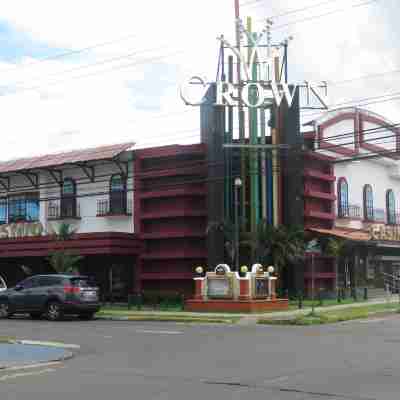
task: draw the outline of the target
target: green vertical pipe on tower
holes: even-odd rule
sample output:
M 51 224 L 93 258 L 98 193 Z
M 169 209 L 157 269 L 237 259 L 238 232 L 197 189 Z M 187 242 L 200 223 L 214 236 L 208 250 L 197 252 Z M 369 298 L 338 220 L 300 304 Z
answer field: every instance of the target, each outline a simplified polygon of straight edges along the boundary
M 259 172 L 258 151 L 256 150 L 250 150 L 250 204 L 251 226 L 251 231 L 255 232 L 260 219 L 260 203 Z M 258 145 L 258 108 L 254 107 L 249 107 L 249 128 L 250 144 Z M 258 95 L 256 87 L 252 86 L 249 90 L 249 104 L 256 104 Z M 257 59 L 254 59 L 253 63 L 250 67 L 252 72 L 251 81 L 256 82 L 258 78 L 257 69 Z M 254 44 L 252 40 L 248 40 L 248 44 L 250 52 L 254 49 Z M 256 34 L 251 32 L 251 21 L 249 31 L 250 35 L 253 35 L 253 39 L 256 40 Z

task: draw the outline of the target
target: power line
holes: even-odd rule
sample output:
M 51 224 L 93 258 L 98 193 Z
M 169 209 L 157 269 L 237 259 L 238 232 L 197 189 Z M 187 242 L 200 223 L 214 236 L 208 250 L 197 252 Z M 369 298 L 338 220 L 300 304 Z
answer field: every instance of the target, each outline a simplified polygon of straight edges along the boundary
M 106 46 L 122 41 L 126 40 L 129 38 L 133 38 L 139 36 L 136 34 L 134 35 L 128 35 L 124 37 L 105 42 L 100 43 L 96 44 L 83 48 L 69 51 L 51 56 L 47 56 L 39 59 L 36 58 L 35 61 L 23 64 L 14 64 L 12 68 L 1 69 L 0 72 L 5 72 L 13 70 L 30 66 L 35 66 L 43 62 L 57 59 L 65 57 L 72 55 L 80 54 L 94 49 Z
M 393 70 L 380 73 L 376 73 L 372 74 L 362 75 L 354 78 L 337 81 L 330 81 L 329 84 L 333 86 L 338 86 L 344 84 L 366 79 L 374 78 L 384 76 L 389 74 L 393 74 L 400 73 L 400 69 L 397 69 Z
M 316 8 L 317 8 L 330 3 L 337 2 L 337 0 L 327 0 L 311 5 L 296 9 L 293 9 L 281 12 L 270 17 L 268 18 L 274 19 L 279 18 L 290 15 L 306 11 Z M 243 3 L 242 5 L 245 6 L 250 6 L 257 5 L 255 6 L 260 6 L 263 4 L 256 4 L 266 0 L 257 0 L 259 1 L 250 2 L 254 4 Z M 259 19 L 256 21 L 260 21 L 263 19 Z
M 316 19 L 322 18 L 334 14 L 342 12 L 345 12 L 351 9 L 371 4 L 380 0 L 369 0 L 361 3 L 356 4 L 349 7 L 346 7 L 321 14 L 313 16 L 308 17 L 301 19 L 289 22 L 284 24 L 278 25 L 273 28 L 274 30 L 279 29 L 285 28 L 285 27 L 305 22 Z
M 30 91 L 36 91 L 42 88 L 55 85 L 66 82 L 66 81 L 71 80 L 80 79 L 90 77 L 109 72 L 113 72 L 113 71 L 145 64 L 154 61 L 163 59 L 172 56 L 186 52 L 183 50 L 180 51 L 176 51 L 172 53 L 161 55 L 160 56 L 142 60 L 137 62 L 120 65 L 114 67 L 109 69 L 83 75 L 74 76 L 66 79 L 57 80 L 41 85 L 19 89 L 19 90 L 12 93 L 6 93 L 0 94 L 0 97 L 4 97 L 13 94 L 21 92 Z
M 101 60 L 94 63 L 91 63 L 84 65 L 60 71 L 46 76 L 46 78 L 57 76 L 64 74 L 91 67 L 95 67 L 99 65 L 103 65 L 112 62 L 118 61 L 123 59 L 130 58 L 133 56 L 144 53 L 157 50 L 161 50 L 165 47 L 160 47 L 154 48 L 141 50 L 126 54 L 125 55 L 117 56 Z M 22 87 L 18 87 L 19 84 L 25 83 L 25 81 L 19 81 L 11 83 L 16 86 L 16 92 L 19 89 L 25 89 Z M 38 77 L 28 78 L 31 80 L 40 80 L 41 78 L 40 76 Z

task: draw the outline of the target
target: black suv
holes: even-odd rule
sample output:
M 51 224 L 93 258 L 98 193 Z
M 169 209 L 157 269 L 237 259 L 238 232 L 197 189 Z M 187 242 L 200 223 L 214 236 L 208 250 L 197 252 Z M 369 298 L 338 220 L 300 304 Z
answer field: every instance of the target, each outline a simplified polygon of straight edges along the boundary
M 14 287 L 0 293 L 0 318 L 6 318 L 11 316 L 15 313 L 29 313 L 32 318 L 39 318 L 44 315 L 51 320 L 61 320 L 64 314 L 75 314 L 84 319 L 91 319 L 96 312 L 100 309 L 99 298 L 99 289 L 90 278 L 86 276 L 68 275 L 57 275 L 38 275 L 30 277 L 26 279 Z

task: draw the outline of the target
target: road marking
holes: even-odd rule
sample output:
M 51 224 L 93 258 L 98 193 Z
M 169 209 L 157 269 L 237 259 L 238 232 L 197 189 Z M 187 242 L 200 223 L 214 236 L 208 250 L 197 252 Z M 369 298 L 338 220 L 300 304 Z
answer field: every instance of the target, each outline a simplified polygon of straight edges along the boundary
M 24 345 L 34 345 L 51 347 L 55 347 L 69 349 L 80 349 L 80 346 L 75 344 L 69 344 L 57 342 L 43 341 L 22 340 L 21 340 L 17 342 Z
M 387 321 L 387 318 L 376 318 L 376 319 L 361 320 L 358 322 L 364 324 L 371 323 L 375 323 L 385 321 Z
M 181 331 L 175 331 L 157 330 L 142 330 L 138 329 L 140 330 L 135 330 L 136 333 L 141 333 L 158 334 L 165 334 L 174 335 L 183 334 L 183 332 Z
M 287 381 L 289 378 L 289 376 L 282 376 L 280 377 L 273 378 L 265 380 L 264 379 L 264 384 L 268 384 L 275 383 L 283 381 Z
M 49 368 L 38 371 L 26 372 L 22 373 L 18 373 L 5 375 L 0 377 L 0 381 L 4 381 L 21 377 L 32 376 L 36 376 L 55 371 L 55 369 Z
M 55 361 L 55 362 L 42 363 L 30 364 L 20 366 L 8 367 L 3 370 L 10 371 L 23 370 L 39 368 L 50 367 L 55 367 L 60 366 L 63 364 L 60 362 Z

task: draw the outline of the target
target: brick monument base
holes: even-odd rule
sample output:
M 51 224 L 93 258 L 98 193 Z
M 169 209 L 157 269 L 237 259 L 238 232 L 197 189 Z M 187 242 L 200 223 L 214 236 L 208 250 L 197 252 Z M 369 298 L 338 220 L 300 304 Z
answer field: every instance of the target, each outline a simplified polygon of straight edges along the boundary
M 221 299 L 211 299 L 207 300 L 191 299 L 185 302 L 185 311 L 198 312 L 227 312 L 250 313 L 259 313 L 280 310 L 287 310 L 289 305 L 288 299 L 274 299 L 270 300 L 260 299 L 239 300 Z

